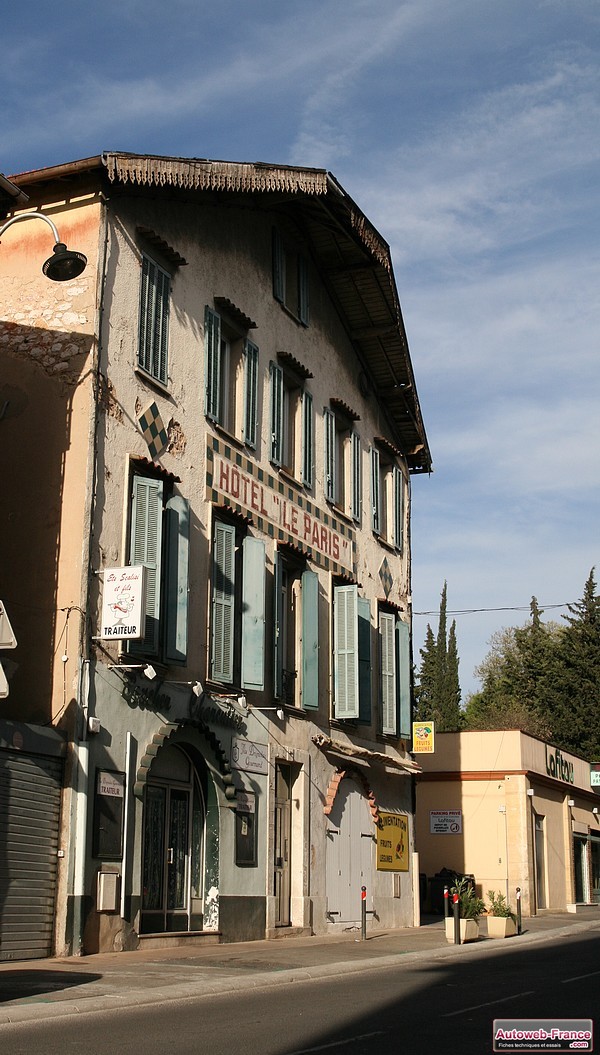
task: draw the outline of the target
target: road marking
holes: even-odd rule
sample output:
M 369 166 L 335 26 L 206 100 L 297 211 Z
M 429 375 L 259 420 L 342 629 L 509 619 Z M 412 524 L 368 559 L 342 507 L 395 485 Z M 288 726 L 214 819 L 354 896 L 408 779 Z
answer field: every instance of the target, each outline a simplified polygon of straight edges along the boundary
M 586 974 L 562 980 L 562 985 L 567 983 L 577 981 L 594 976 L 600 974 L 600 971 L 596 971 Z
M 532 994 L 536 991 L 528 991 L 522 993 L 472 1006 L 440 1016 L 441 1017 L 452 1017 L 485 1007 L 513 1000 L 519 999 Z
M 308 1055 L 311 1053 L 323 1051 L 365 1039 L 384 1035 L 382 1031 L 377 1031 L 359 1035 L 335 1042 L 306 1049 L 301 1049 L 294 1052 L 288 1053 L 288 1055 Z

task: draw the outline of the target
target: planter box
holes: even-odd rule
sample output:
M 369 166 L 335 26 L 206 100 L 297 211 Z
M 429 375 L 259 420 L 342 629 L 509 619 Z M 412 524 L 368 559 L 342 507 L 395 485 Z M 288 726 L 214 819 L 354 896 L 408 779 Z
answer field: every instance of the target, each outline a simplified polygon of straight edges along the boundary
M 472 919 L 460 919 L 460 934 L 461 944 L 466 942 L 478 940 L 479 932 L 478 922 Z M 454 944 L 454 919 L 450 917 L 445 919 L 445 928 L 447 941 Z
M 487 919 L 488 938 L 504 938 L 516 935 L 516 923 L 509 917 L 498 917 L 490 915 Z

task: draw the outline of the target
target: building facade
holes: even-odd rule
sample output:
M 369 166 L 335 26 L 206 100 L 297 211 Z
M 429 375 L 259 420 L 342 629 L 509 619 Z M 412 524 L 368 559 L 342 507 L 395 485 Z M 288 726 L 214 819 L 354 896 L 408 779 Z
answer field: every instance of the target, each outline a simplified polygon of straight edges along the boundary
M 11 424 L 9 532 L 3 546 L 4 598 L 19 640 L 20 661 L 4 705 L 5 720 L 20 723 L 19 737 L 49 725 L 61 740 L 64 791 L 58 825 L 53 947 L 58 952 L 133 949 L 142 941 L 249 940 L 279 933 L 320 933 L 357 924 L 365 885 L 369 910 L 383 927 L 412 926 L 414 919 L 413 775 L 417 768 L 409 753 L 411 712 L 410 477 L 431 467 L 388 247 L 331 174 L 318 170 L 111 154 L 12 178 L 89 259 L 84 275 L 58 290 L 34 274 L 41 232 L 10 229 L 0 251 L 1 268 L 4 425 Z
M 526 917 L 547 909 L 576 911 L 578 905 L 600 904 L 600 794 L 589 762 L 517 730 L 436 734 L 434 754 L 419 756 L 423 771 L 417 779 L 417 844 L 421 869 L 430 880 L 443 870 L 474 875 L 478 894 L 485 899 L 489 890 L 501 891 L 515 910 L 517 888 L 521 893 L 522 912 Z M 441 911 L 439 903 L 440 883 L 429 884 L 434 903 L 430 907 Z

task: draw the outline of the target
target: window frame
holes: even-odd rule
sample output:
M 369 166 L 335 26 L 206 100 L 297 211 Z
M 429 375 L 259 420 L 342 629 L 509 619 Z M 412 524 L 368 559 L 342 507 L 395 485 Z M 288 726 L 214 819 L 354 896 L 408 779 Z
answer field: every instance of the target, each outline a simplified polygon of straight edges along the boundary
M 142 250 L 138 323 L 137 367 L 147 376 L 156 382 L 166 387 L 169 379 L 168 368 L 168 359 L 170 307 L 172 288 L 172 275 L 146 252 Z

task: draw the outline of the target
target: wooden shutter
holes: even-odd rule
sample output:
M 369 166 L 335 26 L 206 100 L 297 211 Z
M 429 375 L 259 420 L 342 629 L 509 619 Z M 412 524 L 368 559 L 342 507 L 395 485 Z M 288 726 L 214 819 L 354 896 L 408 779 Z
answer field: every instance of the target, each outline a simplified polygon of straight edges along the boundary
M 242 687 L 257 690 L 264 690 L 265 599 L 265 544 L 259 540 L 249 536 L 243 539 L 242 606 L 242 630 L 241 681 Z
M 319 705 L 318 680 L 319 654 L 318 609 L 319 596 L 318 575 L 310 569 L 303 572 L 301 581 L 302 617 L 302 708 L 307 709 L 317 709 Z
M 165 652 L 167 661 L 175 663 L 185 663 L 187 656 L 188 618 L 188 597 L 189 531 L 189 502 L 180 496 L 175 496 L 167 502 L 165 511 L 166 527 L 166 631 Z
M 312 487 L 313 483 L 314 447 L 314 427 L 313 404 L 312 394 L 305 390 L 302 397 L 303 401 L 302 412 L 303 423 L 302 440 L 302 483 L 307 487 Z
M 372 515 L 372 529 L 375 533 L 379 534 L 381 530 L 381 506 L 380 483 L 380 459 L 378 450 L 375 448 L 371 448 L 371 493 Z
M 285 270 L 285 256 L 283 244 L 279 231 L 273 227 L 272 250 L 273 248 L 273 296 L 281 303 L 285 303 L 285 287 L 286 283 Z
M 358 597 L 357 601 L 358 621 L 359 678 L 359 721 L 370 722 L 371 718 L 371 676 L 372 672 L 371 661 L 371 620 L 370 603 L 368 599 L 363 597 Z
M 361 517 L 362 507 L 362 453 L 360 437 L 356 432 L 352 432 L 351 439 L 352 479 L 351 514 L 354 520 L 359 521 Z
M 398 669 L 397 674 L 398 692 L 399 728 L 399 737 L 410 740 L 412 727 L 411 686 L 410 630 L 408 624 L 399 619 L 396 626 L 398 649 Z
M 138 345 L 138 365 L 165 385 L 168 379 L 168 369 L 167 358 L 170 291 L 170 276 L 144 254 L 142 258 L 142 268 L 140 294 L 139 330 Z
M 336 490 L 336 460 L 335 427 L 335 416 L 333 412 L 325 408 L 323 417 L 324 419 L 324 465 L 325 487 L 325 498 L 331 502 L 335 502 Z
M 335 717 L 340 719 L 359 718 L 358 635 L 358 626 L 357 585 L 334 587 L 334 673 Z
M 216 421 L 220 421 L 221 409 L 220 403 L 221 381 L 221 323 L 220 316 L 207 305 L 205 311 L 205 412 L 208 417 Z
M 309 323 L 309 293 L 308 270 L 307 262 L 304 257 L 298 256 L 298 315 L 300 322 L 307 327 Z
M 382 733 L 392 735 L 396 733 L 396 681 L 395 658 L 396 652 L 395 643 L 395 618 L 393 614 L 381 612 L 379 616 L 380 662 L 382 710 Z
M 247 339 L 244 343 L 245 367 L 245 383 L 244 406 L 245 410 L 244 427 L 244 439 L 246 444 L 252 448 L 256 448 L 257 422 L 258 362 L 259 348 Z
M 157 653 L 159 644 L 162 532 L 163 484 L 161 480 L 134 475 L 133 482 L 130 545 L 130 564 L 135 565 L 143 564 L 146 569 L 146 597 L 145 610 L 146 614 L 145 633 L 143 642 L 132 643 L 131 649 Z
M 274 656 L 274 697 L 281 700 L 283 694 L 283 647 L 284 630 L 283 577 L 283 567 L 281 555 L 276 552 L 274 567 L 274 585 L 273 608 L 274 615 L 273 626 L 274 638 L 273 642 Z
M 235 526 L 216 521 L 214 527 L 213 550 L 212 615 L 212 676 L 214 680 L 229 683 L 233 682 L 235 577 Z
M 283 369 L 273 362 L 270 364 L 271 384 L 271 440 L 270 459 L 275 465 L 280 466 L 282 462 L 283 446 Z
M 404 479 L 400 468 L 394 467 L 393 474 L 393 484 L 394 492 L 393 496 L 394 508 L 394 546 L 402 553 L 403 547 L 404 504 Z

